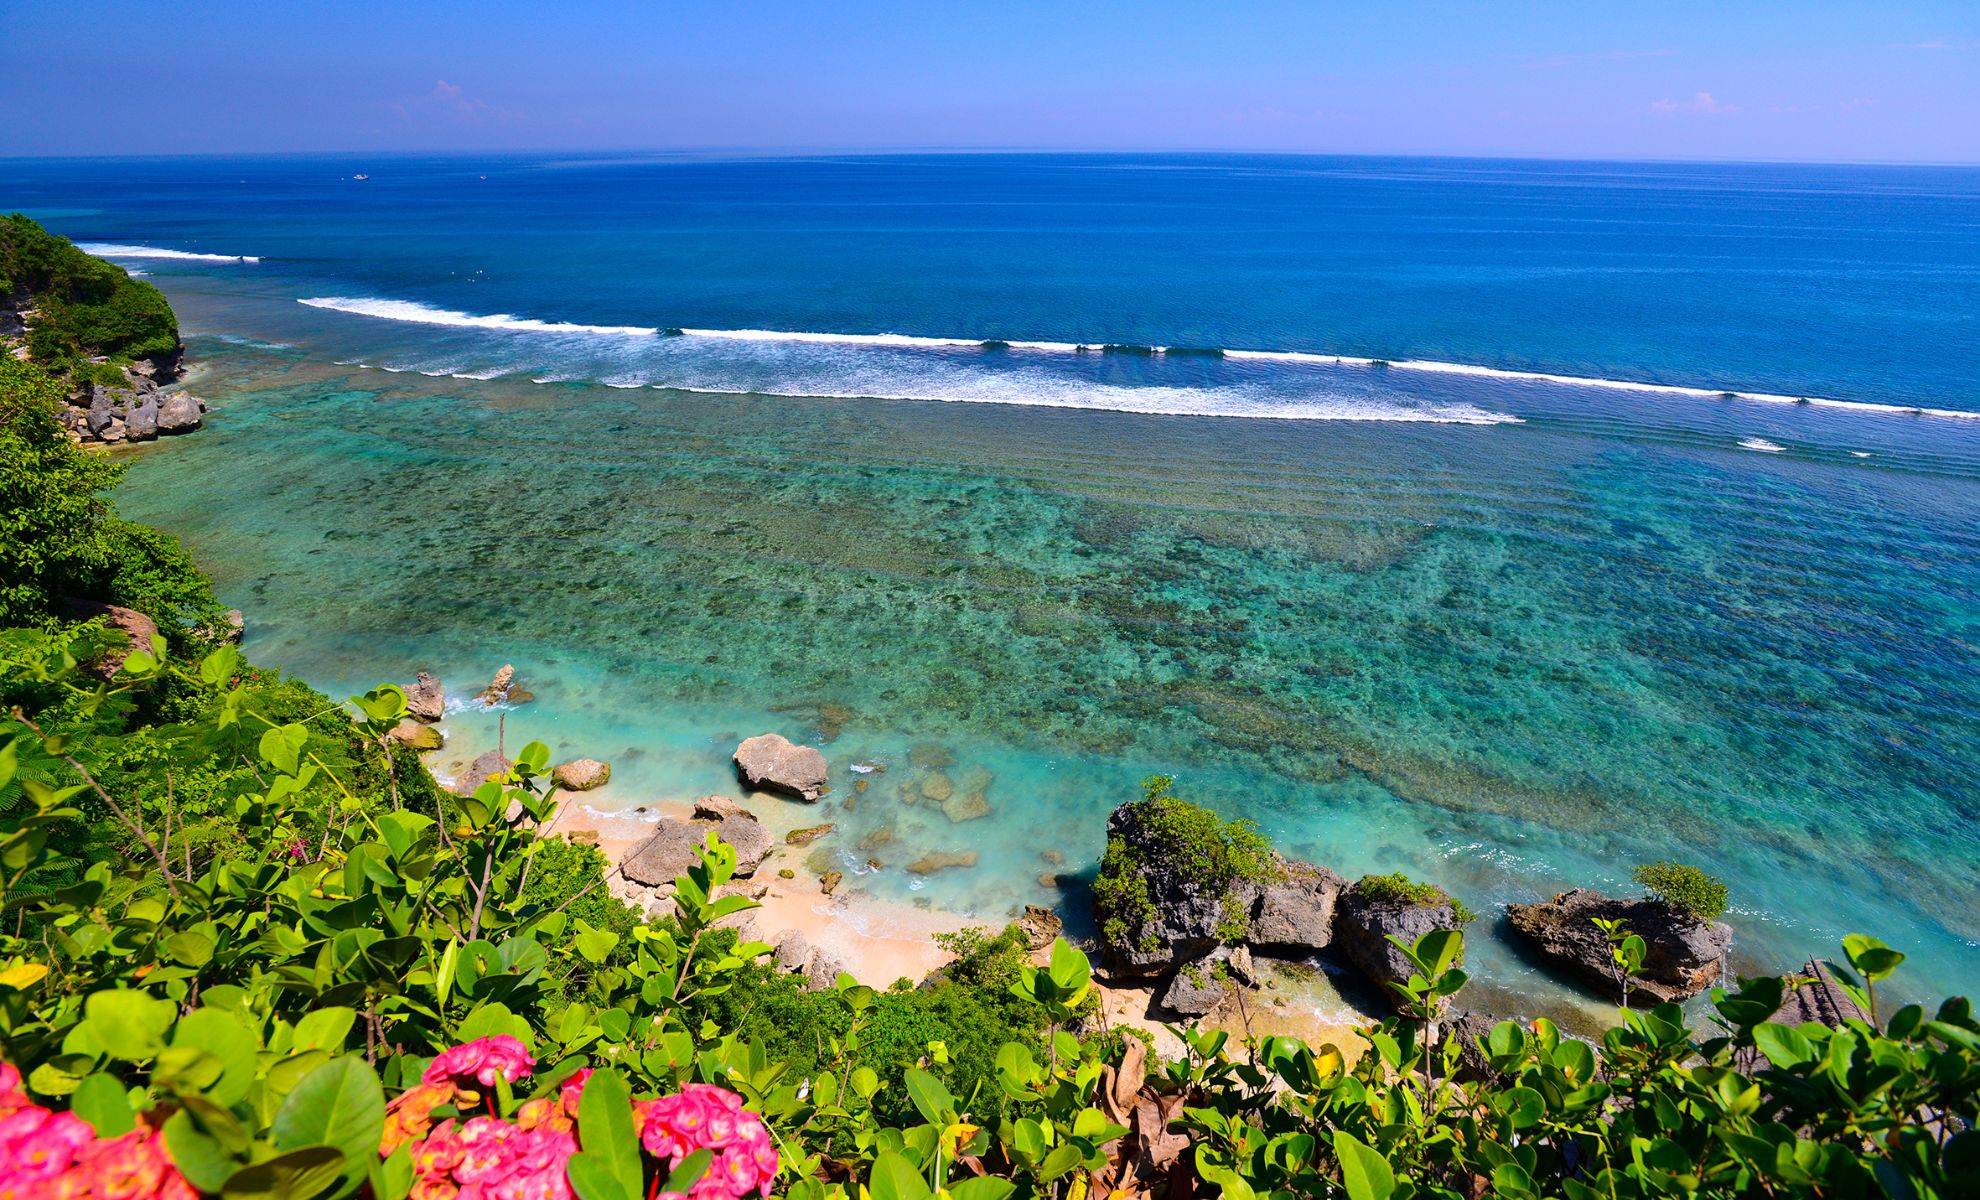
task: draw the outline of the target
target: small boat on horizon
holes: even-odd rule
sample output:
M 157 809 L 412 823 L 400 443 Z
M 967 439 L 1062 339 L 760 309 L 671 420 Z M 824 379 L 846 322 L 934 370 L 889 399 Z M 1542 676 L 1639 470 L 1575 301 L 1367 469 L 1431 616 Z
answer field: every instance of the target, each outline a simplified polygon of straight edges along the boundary
M 357 181 L 365 181 L 371 177 L 364 173 L 358 173 L 353 176 L 353 179 Z

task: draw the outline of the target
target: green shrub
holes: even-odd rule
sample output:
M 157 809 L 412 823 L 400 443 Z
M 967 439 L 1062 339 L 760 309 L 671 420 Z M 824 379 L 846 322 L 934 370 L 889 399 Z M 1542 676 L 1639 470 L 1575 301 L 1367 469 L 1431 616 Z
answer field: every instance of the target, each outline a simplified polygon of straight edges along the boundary
M 1412 906 L 1426 906 L 1447 904 L 1452 908 L 1455 919 L 1462 925 L 1472 923 L 1478 915 L 1460 900 L 1434 885 L 1418 882 L 1399 872 L 1385 875 L 1366 875 L 1356 882 L 1352 889 L 1357 896 L 1374 901 L 1396 901 Z
M 1715 921 L 1725 912 L 1730 892 L 1722 882 L 1693 866 L 1672 862 L 1659 862 L 1637 866 L 1632 873 L 1633 880 L 1647 889 L 1653 897 L 1702 921 Z
M 18 212 L 0 220 L 0 276 L 30 293 L 36 314 L 29 324 L 28 345 L 34 360 L 53 369 L 66 371 L 86 367 L 84 360 L 98 355 L 119 363 L 171 354 L 180 343 L 176 319 L 163 293 L 112 264 L 90 256 Z

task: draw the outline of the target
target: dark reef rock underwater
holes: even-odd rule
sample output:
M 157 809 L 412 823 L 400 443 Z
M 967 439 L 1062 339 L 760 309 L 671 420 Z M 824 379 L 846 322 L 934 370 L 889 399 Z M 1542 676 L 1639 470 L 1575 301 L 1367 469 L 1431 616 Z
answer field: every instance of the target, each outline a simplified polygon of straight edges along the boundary
M 1631 979 L 1631 992 L 1663 1001 L 1688 999 L 1727 978 L 1727 958 L 1734 933 L 1724 922 L 1705 922 L 1660 899 L 1615 899 L 1587 889 L 1574 889 L 1542 902 L 1507 906 L 1511 926 L 1532 941 L 1540 953 L 1567 966 L 1575 975 L 1605 994 L 1619 999 L 1607 937 L 1594 925 L 1594 918 L 1627 921 L 1627 931 L 1643 938 L 1647 952 L 1642 966 Z

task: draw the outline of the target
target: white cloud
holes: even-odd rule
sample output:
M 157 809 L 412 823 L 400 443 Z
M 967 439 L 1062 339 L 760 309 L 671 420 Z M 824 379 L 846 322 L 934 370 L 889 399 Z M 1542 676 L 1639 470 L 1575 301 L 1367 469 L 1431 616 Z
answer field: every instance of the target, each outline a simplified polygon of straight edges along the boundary
M 1730 115 L 1739 111 L 1739 106 L 1718 101 L 1711 92 L 1699 91 L 1690 100 L 1680 101 L 1665 99 L 1654 102 L 1649 107 L 1649 112 L 1658 115 L 1688 115 L 1697 116 Z

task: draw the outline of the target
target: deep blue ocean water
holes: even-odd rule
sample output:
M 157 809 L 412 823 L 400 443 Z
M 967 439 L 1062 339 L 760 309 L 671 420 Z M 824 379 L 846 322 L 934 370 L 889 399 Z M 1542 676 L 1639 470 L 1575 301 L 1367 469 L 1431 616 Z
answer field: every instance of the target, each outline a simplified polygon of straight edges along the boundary
M 541 698 L 508 718 L 525 732 L 616 763 L 613 804 L 732 788 L 724 758 L 739 731 L 822 739 L 836 772 L 824 860 L 857 869 L 855 888 L 985 915 L 1071 894 L 1098 851 L 1105 813 L 1151 771 L 1343 872 L 1402 869 L 1447 885 L 1481 909 L 1579 883 L 1619 890 L 1636 861 L 1694 860 L 1732 883 L 1742 966 L 1782 968 L 1858 929 L 1908 949 L 1918 994 L 1971 986 L 1980 952 L 1980 462 L 1980 264 L 1980 170 L 1540 163 L 1386 159 L 988 155 L 755 161 L 533 158 L 0 161 L 0 202 L 147 274 L 173 297 L 216 412 L 208 432 L 141 457 L 123 491 L 125 508 L 183 534 L 249 616 L 252 652 L 338 692 L 433 665 L 458 690 L 513 660 Z M 1475 962 L 1484 986 L 1531 998 L 1549 987 L 1488 918 Z M 980 864 L 919 878 L 900 868 L 923 851 L 971 849 Z M 957 822 L 929 794 L 981 794 L 992 816 Z M 937 782 L 908 752 L 933 743 L 957 760 Z M 485 717 L 454 722 L 462 751 L 493 736 Z M 849 764 L 888 764 L 857 793 Z

